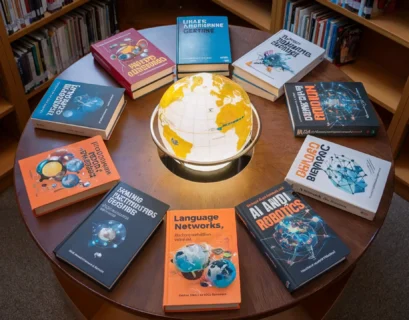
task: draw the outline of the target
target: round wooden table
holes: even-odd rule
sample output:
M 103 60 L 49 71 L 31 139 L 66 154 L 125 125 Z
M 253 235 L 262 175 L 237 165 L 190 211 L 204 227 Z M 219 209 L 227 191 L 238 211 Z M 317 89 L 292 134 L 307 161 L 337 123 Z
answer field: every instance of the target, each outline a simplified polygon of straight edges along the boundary
M 288 309 L 297 305 L 303 305 L 312 318 L 322 318 L 341 291 L 356 263 L 370 245 L 383 223 L 389 208 L 393 193 L 393 169 L 391 170 L 375 221 L 371 222 L 307 197 L 308 201 L 349 247 L 351 252 L 347 260 L 309 283 L 292 294 L 287 291 L 256 246 L 243 226 L 238 222 L 238 242 L 240 259 L 242 304 L 240 310 L 218 312 L 165 314 L 162 309 L 165 233 L 165 225 L 162 225 L 138 255 L 113 290 L 109 292 L 73 268 L 56 259 L 52 251 L 75 226 L 83 220 L 102 196 L 95 197 L 38 218 L 32 214 L 17 160 L 80 140 L 84 137 L 34 129 L 32 123 L 28 122 L 18 146 L 14 173 L 17 198 L 22 216 L 32 237 L 49 260 L 62 286 L 80 311 L 88 318 L 93 318 L 102 305 L 117 308 L 140 317 L 170 319 L 260 319 Z M 158 152 L 150 136 L 149 117 L 166 89 L 165 87 L 136 100 L 129 100 L 114 132 L 107 145 L 123 181 L 169 204 L 172 209 L 219 208 L 232 207 L 253 196 L 283 181 L 303 141 L 293 136 L 284 96 L 273 103 L 253 95 L 249 95 L 260 115 L 263 126 L 262 133 L 250 162 L 244 170 L 232 178 L 220 182 L 202 183 L 185 180 L 170 172 L 159 159 Z M 94 60 L 91 55 L 87 55 L 64 72 L 59 78 L 98 84 L 119 86 Z M 393 159 L 387 135 L 383 126 L 375 138 L 329 138 L 328 140 L 365 152 L 389 161 Z M 230 31 L 233 62 L 271 35 L 254 29 L 231 26 Z M 146 36 L 169 56 L 175 58 L 176 33 L 175 25 L 142 30 L 142 34 Z M 348 77 L 331 64 L 324 61 L 306 77 L 303 81 L 351 81 Z

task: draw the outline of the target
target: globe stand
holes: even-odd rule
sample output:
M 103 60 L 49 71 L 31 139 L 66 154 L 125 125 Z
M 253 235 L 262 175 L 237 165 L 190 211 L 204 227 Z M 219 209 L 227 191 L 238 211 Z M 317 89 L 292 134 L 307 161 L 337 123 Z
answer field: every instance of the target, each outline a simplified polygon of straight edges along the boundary
M 169 152 L 163 144 L 158 139 L 156 135 L 154 123 L 157 118 L 158 110 L 159 106 L 156 107 L 152 113 L 150 120 L 150 125 L 151 137 L 158 148 L 159 156 L 163 164 L 173 173 L 187 180 L 198 182 L 212 182 L 221 181 L 232 177 L 242 171 L 250 161 L 252 156 L 254 147 L 258 140 L 261 134 L 261 123 L 259 115 L 255 107 L 251 104 L 252 111 L 257 124 L 257 128 L 254 135 L 243 149 L 234 156 L 218 161 L 197 161 L 187 160 L 176 156 Z M 229 164 L 226 166 L 217 170 L 205 170 L 212 167 L 221 165 L 224 164 Z M 194 170 L 188 167 L 189 165 L 196 167 L 203 167 L 203 171 L 198 170 Z

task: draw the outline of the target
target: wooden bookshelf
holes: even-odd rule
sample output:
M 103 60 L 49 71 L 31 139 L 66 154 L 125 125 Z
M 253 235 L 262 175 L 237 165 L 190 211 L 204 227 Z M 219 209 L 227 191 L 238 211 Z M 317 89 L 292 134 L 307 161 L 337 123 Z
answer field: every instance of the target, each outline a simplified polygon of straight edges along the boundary
M 14 109 L 13 105 L 9 103 L 6 99 L 2 98 L 0 98 L 0 119 L 2 118 L 13 111 Z
M 59 10 L 52 13 L 46 12 L 41 20 L 39 20 L 20 30 L 9 36 L 8 37 L 10 43 L 38 29 L 67 13 L 80 6 L 90 1 L 91 0 L 74 0 L 73 2 L 63 7 Z
M 214 2 L 235 14 L 260 29 L 266 31 L 270 31 L 271 19 L 272 3 L 267 1 L 259 0 L 212 0 Z
M 402 146 L 401 151 L 397 158 L 395 162 L 395 174 L 396 180 L 403 184 L 407 187 L 409 187 L 409 144 L 407 140 L 406 143 Z
M 370 19 L 366 19 L 357 15 L 357 14 L 346 9 L 338 5 L 327 0 L 315 0 L 318 2 L 361 24 L 368 28 L 373 30 L 382 35 L 408 48 L 409 48 L 409 11 L 404 10 L 404 11 L 399 10 L 390 14 L 383 15 Z
M 14 164 L 15 155 L 18 143 L 17 139 L 14 139 L 6 136 L 2 136 L 2 142 L 0 148 L 0 179 L 1 179 L 12 171 Z
M 352 80 L 363 83 L 370 99 L 377 103 L 392 113 L 395 113 L 398 107 L 402 94 L 406 79 L 398 76 L 392 73 L 388 70 L 364 58 L 362 58 L 353 63 L 342 66 L 340 69 L 349 76 Z
M 33 89 L 34 90 L 26 94 L 26 99 L 28 100 L 30 99 L 39 93 L 46 89 L 51 85 L 54 80 L 58 75 L 57 75 L 47 80 L 47 81 L 43 83 L 39 86 Z

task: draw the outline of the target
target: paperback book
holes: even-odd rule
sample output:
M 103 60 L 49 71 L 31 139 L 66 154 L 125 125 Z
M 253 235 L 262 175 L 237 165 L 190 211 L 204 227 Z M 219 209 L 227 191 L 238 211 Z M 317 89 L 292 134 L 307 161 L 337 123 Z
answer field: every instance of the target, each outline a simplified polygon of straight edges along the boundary
M 76 268 L 109 290 L 113 287 L 122 274 L 161 223 L 169 207 L 168 205 L 120 181 L 102 200 L 93 210 L 82 223 L 78 225 L 54 251 L 56 257 Z
M 319 47 L 289 31 L 282 30 L 277 33 L 243 56 L 233 63 L 234 69 L 234 73 L 238 76 L 270 92 L 279 98 L 284 92 L 284 84 L 288 82 L 297 82 L 313 69 L 323 60 L 325 50 Z
M 108 140 L 125 106 L 124 93 L 124 89 L 98 85 L 82 83 L 60 79 L 56 79 L 52 84 L 43 97 L 31 117 L 34 127 L 43 129 L 86 136 L 92 136 L 99 135 L 104 139 Z
M 125 88 L 127 93 L 134 99 L 142 95 L 150 92 L 173 81 L 174 62 L 151 42 L 134 29 L 129 29 L 97 43 L 91 46 L 91 51 L 96 61 Z
M 284 182 L 242 203 L 236 207 L 236 212 L 255 240 L 259 248 L 266 257 L 287 289 L 292 292 L 344 260 L 349 253 L 348 248 L 325 222 L 291 187 L 288 183 Z
M 378 158 L 319 138 L 308 135 L 305 140 L 285 179 L 293 188 L 297 192 L 304 194 L 344 210 L 360 216 L 369 220 L 373 220 L 380 203 L 391 166 L 390 162 Z
M 241 301 L 240 286 L 239 261 L 237 242 L 236 223 L 234 209 L 208 209 L 206 210 L 177 210 L 168 212 L 166 222 L 166 238 L 163 305 L 165 312 L 198 311 L 204 311 L 230 309 L 238 309 Z
M 290 119 L 295 136 L 302 137 L 310 134 L 324 136 L 373 136 L 377 134 L 379 127 L 379 122 L 375 111 L 369 99 L 362 83 L 356 82 L 301 82 L 299 83 L 289 83 L 285 84 L 285 91 Z
M 31 207 L 34 213 L 38 216 L 58 209 L 98 194 L 104 193 L 110 189 L 119 181 L 120 177 L 118 172 L 101 137 L 97 136 L 84 140 L 48 151 L 20 160 L 19 164 Z
M 231 54 L 228 21 L 227 17 L 223 16 L 192 16 L 188 17 L 177 17 L 177 37 L 176 41 L 177 51 L 176 57 L 177 69 L 178 72 L 194 72 L 217 71 L 229 71 L 229 65 L 231 62 Z

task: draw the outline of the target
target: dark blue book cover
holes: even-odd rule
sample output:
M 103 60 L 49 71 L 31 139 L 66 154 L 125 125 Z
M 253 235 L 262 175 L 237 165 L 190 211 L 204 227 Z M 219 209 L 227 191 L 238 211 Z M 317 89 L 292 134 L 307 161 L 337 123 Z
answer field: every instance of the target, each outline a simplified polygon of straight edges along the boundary
M 192 16 L 188 17 L 177 17 L 177 64 L 227 64 L 231 63 L 231 54 L 228 21 L 227 17 L 223 16 Z
M 286 181 L 244 202 L 236 207 L 236 212 L 252 235 L 263 254 L 267 256 L 269 261 L 276 271 L 279 277 L 289 291 L 293 291 L 345 259 L 350 251 L 326 223 L 291 187 Z
M 73 231 L 54 251 L 56 256 L 84 273 L 108 289 L 112 288 L 120 276 L 162 221 L 169 207 L 168 205 L 120 181 L 102 200 L 82 223 L 77 226 Z
M 107 86 L 95 85 L 59 79 L 55 79 L 47 91 L 36 108 L 32 115 L 33 122 L 49 122 L 105 130 L 108 126 L 116 112 L 119 104 L 123 99 L 124 89 Z
M 285 91 L 290 119 L 292 124 L 295 136 L 303 137 L 309 134 L 319 136 L 375 136 L 380 126 L 376 112 L 370 101 L 368 96 L 362 83 L 358 82 L 300 82 L 298 83 L 289 83 L 285 84 Z

